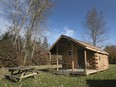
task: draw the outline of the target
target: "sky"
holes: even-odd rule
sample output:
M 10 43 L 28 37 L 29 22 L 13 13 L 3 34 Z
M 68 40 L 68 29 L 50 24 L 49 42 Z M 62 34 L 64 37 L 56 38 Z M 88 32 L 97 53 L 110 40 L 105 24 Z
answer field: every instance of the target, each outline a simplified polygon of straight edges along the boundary
M 116 44 L 116 13 L 116 0 L 56 0 L 54 7 L 52 10 L 51 14 L 48 20 L 48 30 L 49 28 L 48 35 L 48 39 L 51 44 L 55 42 L 58 37 L 62 34 L 72 37 L 79 40 L 85 41 L 89 40 L 85 37 L 87 36 L 83 34 L 83 24 L 85 20 L 86 15 L 88 11 L 89 10 L 94 7 L 95 7 L 98 12 L 102 12 L 102 13 L 104 17 L 105 22 L 106 20 L 107 34 L 108 40 L 103 44 L 106 45 Z
M 104 19 L 106 22 L 108 40 L 103 44 L 106 45 L 116 44 L 116 12 L 116 0 L 55 0 L 54 7 L 53 7 L 49 16 L 47 22 L 48 31 L 47 31 L 46 35 L 48 38 L 49 43 L 52 44 L 56 41 L 59 36 L 63 34 L 74 38 L 82 41 L 86 41 L 88 40 L 84 34 L 83 33 L 83 23 L 85 20 L 86 15 L 88 10 L 94 7 L 95 7 L 98 12 L 102 12 Z M 1 17 L 0 18 L 0 24 L 1 28 L 0 29 L 5 29 L 5 25 L 6 25 L 9 23 Z M 3 33 L 6 30 L 2 30 Z

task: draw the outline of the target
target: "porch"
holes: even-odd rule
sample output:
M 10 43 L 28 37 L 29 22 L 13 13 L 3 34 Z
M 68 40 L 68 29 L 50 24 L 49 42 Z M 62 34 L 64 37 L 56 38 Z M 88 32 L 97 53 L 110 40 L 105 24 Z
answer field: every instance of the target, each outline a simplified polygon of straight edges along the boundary
M 68 62 L 62 59 L 65 57 L 61 58 L 60 59 L 62 60 L 59 60 L 59 57 L 58 52 L 57 50 L 56 60 L 53 61 L 51 56 L 52 56 L 50 52 L 49 53 L 49 71 L 55 74 L 63 75 L 68 74 L 83 75 L 87 75 L 95 73 L 101 70 L 96 69 L 98 68 L 93 67 L 93 63 L 91 66 L 90 63 L 88 65 L 89 60 L 88 62 L 89 58 L 91 58 L 90 56 L 88 59 L 87 52 L 88 51 L 84 50 L 83 53 L 83 62 L 81 59 L 82 59 L 81 57 L 79 61 L 78 59 L 79 62 L 80 60 L 80 63 L 77 63 L 74 59 L 73 57 L 70 62 Z M 52 69 L 51 65 L 56 65 L 56 68 L 54 69 Z M 60 64 L 60 68 L 59 66 Z
M 103 71 L 103 69 L 99 70 L 91 69 L 87 69 L 85 74 L 85 70 L 83 69 L 74 69 L 74 71 L 71 70 L 73 69 L 60 69 L 58 70 L 53 70 L 49 71 L 51 72 L 58 75 L 88 75 L 96 73 L 99 71 Z

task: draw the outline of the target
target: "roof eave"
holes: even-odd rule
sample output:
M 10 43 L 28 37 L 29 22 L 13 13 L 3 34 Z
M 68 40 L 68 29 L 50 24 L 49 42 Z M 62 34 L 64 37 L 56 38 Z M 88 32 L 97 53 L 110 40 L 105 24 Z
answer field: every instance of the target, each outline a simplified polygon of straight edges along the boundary
M 50 51 L 55 45 L 62 37 L 62 35 L 55 41 L 54 45 L 53 43 L 52 45 L 49 49 L 48 51 L 50 52 Z
M 102 52 L 98 50 L 93 49 L 89 47 L 87 47 L 85 48 L 99 53 L 100 53 L 108 55 L 110 55 L 106 52 Z

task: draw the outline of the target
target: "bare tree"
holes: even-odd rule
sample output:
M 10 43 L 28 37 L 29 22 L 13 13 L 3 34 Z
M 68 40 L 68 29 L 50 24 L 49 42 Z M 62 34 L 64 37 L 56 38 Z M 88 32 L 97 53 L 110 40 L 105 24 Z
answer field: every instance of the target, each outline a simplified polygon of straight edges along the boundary
M 25 27 L 29 27 L 27 28 L 30 29 L 31 33 L 34 29 L 38 29 L 37 28 L 33 28 L 36 26 L 40 24 L 42 23 L 40 22 L 44 22 L 47 15 L 48 10 L 52 7 L 52 0 L 7 0 L 9 1 L 4 1 L 6 2 L 6 6 L 5 11 L 7 15 L 6 14 L 8 21 L 10 18 L 10 23 L 12 23 L 12 26 L 14 30 L 15 36 L 14 44 L 16 44 L 17 39 L 19 34 L 20 34 L 21 30 L 25 28 Z
M 102 12 L 97 12 L 95 8 L 93 8 L 89 10 L 86 16 L 86 18 L 84 24 L 84 31 L 89 37 L 89 39 L 90 37 L 92 41 L 91 41 L 94 46 L 95 46 L 102 42 L 106 40 L 107 36 L 106 38 L 106 30 L 107 32 L 106 27 L 106 22 L 104 20 L 104 16 L 103 18 Z
M 5 2 L 5 8 L 4 12 L 6 13 L 3 13 L 8 15 L 5 15 L 8 21 L 9 20 L 10 20 L 12 31 L 15 37 L 14 40 L 14 44 L 15 46 L 18 42 L 18 37 L 21 31 L 25 31 L 25 38 L 22 51 L 23 52 L 25 53 L 24 60 L 24 64 L 26 60 L 29 55 L 28 54 L 31 54 L 30 58 L 31 57 L 33 57 L 35 47 L 35 43 L 36 39 L 34 38 L 36 38 L 42 34 L 45 28 L 43 28 L 43 26 L 45 23 L 48 13 L 49 10 L 52 6 L 52 0 L 9 0 L 5 1 L 2 2 Z M 28 53 L 28 47 L 30 48 L 28 44 L 30 43 L 31 45 L 30 44 L 31 48 L 32 48 L 31 53 Z

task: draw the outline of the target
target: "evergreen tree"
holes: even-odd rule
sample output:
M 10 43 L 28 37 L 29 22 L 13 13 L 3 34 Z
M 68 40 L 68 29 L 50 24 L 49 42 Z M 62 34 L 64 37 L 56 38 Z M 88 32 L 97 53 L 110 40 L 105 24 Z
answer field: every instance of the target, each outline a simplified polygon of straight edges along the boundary
M 48 48 L 48 42 L 47 37 L 44 37 L 43 44 L 42 45 L 45 50 L 49 49 Z
M 42 44 L 41 39 L 39 36 L 38 44 L 41 45 Z

